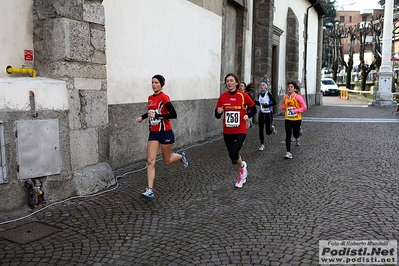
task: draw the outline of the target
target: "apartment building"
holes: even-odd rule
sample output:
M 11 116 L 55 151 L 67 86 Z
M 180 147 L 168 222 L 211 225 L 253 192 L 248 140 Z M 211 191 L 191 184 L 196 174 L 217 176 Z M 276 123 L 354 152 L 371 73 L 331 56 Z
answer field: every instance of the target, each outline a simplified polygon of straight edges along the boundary
M 346 28 L 352 27 L 360 23 L 361 26 L 369 26 L 370 21 L 377 19 L 384 14 L 384 9 L 364 9 L 359 11 L 338 11 L 336 16 L 335 21 L 339 22 L 339 26 L 343 26 Z M 348 38 L 342 38 L 341 43 L 343 46 L 343 53 L 348 54 L 350 42 Z M 365 48 L 366 52 L 372 50 L 372 38 L 371 33 L 366 39 L 366 46 Z M 354 52 L 359 52 L 359 42 L 355 42 Z

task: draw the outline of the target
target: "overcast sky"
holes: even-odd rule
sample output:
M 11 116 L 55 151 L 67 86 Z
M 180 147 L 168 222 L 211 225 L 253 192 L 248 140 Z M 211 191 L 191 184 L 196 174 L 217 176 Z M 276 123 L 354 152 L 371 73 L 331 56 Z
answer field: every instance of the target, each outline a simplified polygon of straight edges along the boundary
M 337 0 L 336 3 L 338 6 L 336 7 L 337 11 L 342 10 L 343 7 L 344 9 L 345 10 L 353 10 L 372 9 L 381 9 L 382 7 L 378 4 L 378 0 Z

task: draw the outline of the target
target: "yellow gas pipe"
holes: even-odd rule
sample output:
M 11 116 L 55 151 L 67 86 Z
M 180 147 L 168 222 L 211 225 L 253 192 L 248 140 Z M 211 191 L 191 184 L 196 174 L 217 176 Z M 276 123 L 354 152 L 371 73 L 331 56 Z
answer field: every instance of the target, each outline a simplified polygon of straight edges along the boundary
M 24 68 L 26 67 L 18 68 L 13 68 L 12 66 L 8 66 L 6 67 L 6 71 L 8 74 L 15 73 L 13 72 L 18 73 L 27 74 L 32 75 L 32 78 L 36 78 L 36 71 L 32 68 Z

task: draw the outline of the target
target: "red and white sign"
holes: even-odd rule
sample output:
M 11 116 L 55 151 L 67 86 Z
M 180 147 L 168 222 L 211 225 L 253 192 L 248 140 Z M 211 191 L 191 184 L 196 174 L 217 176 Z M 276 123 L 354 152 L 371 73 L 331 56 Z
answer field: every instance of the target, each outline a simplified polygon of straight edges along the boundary
M 33 50 L 24 50 L 24 60 L 29 62 L 33 62 Z

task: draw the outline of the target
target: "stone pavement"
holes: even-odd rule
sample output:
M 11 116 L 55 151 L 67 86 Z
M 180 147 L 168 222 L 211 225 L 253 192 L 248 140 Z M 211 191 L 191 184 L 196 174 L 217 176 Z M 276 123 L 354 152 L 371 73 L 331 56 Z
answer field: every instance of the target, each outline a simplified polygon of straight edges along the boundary
M 364 102 L 346 107 L 347 102 L 336 97 L 324 97 L 324 106 L 312 106 L 306 111 L 302 125 L 304 130 L 300 146 L 292 146 L 293 159 L 285 161 L 284 124 L 282 117 L 276 117 L 275 123 L 280 135 L 266 137 L 266 151 L 259 152 L 258 130 L 256 126 L 249 130 L 245 145 L 240 152 L 248 165 L 248 174 L 247 182 L 242 189 L 234 189 L 236 179 L 221 136 L 186 148 L 192 164 L 185 170 L 180 163 L 165 167 L 160 160 L 157 164 L 157 176 L 155 182 L 155 200 L 140 199 L 139 194 L 146 185 L 145 162 L 117 171 L 118 187 L 97 196 L 76 198 L 50 205 L 26 218 L 27 209 L 16 213 L 0 215 L 0 265 L 318 265 L 319 240 L 384 240 L 399 239 L 399 211 L 398 180 L 399 140 L 398 136 L 399 119 L 390 108 L 362 107 Z M 21 217 L 16 221 L 6 222 Z

